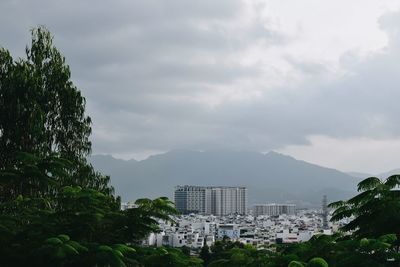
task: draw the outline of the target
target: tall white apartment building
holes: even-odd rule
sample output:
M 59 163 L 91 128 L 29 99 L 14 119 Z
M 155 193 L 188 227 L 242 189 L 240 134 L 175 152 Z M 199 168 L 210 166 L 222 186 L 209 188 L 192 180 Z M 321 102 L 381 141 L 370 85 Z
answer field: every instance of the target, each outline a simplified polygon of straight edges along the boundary
M 230 187 L 222 186 L 214 187 L 194 186 L 184 185 L 184 186 L 175 186 L 174 199 L 176 208 L 183 214 L 193 213 L 210 214 L 218 216 L 233 214 L 246 214 L 247 208 L 247 188 L 243 187 Z
M 296 205 L 294 204 L 281 204 L 272 203 L 268 204 L 257 204 L 253 206 L 253 213 L 255 217 L 262 215 L 274 216 L 284 214 L 291 215 L 295 215 L 296 213 Z
M 243 187 L 213 187 L 211 193 L 211 213 L 215 215 L 220 216 L 232 214 L 246 214 L 247 206 L 247 188 Z

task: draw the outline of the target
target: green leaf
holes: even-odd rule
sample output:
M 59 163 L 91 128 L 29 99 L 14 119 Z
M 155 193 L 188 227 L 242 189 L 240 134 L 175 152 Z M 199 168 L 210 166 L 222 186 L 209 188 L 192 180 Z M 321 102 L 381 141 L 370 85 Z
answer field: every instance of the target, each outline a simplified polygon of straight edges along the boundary
M 365 179 L 358 184 L 358 191 L 362 191 L 369 190 L 373 189 L 379 185 L 383 184 L 382 183 L 380 179 L 376 177 L 370 177 Z
M 61 234 L 62 235 L 58 235 L 58 238 L 63 242 L 69 241 L 70 239 L 71 238 L 67 235 Z
M 400 185 L 400 175 L 398 174 L 394 175 L 393 175 L 387 178 L 386 182 L 385 180 L 385 185 L 389 186 L 391 188 L 395 188 L 395 187 Z
M 124 254 L 129 253 L 135 253 L 136 251 L 136 250 L 126 245 L 122 244 L 117 244 L 113 246 L 114 249 L 119 251 Z
M 98 250 L 102 252 L 111 252 L 114 250 L 110 247 L 105 245 L 102 245 L 98 247 Z
M 45 243 L 53 245 L 61 245 L 63 242 L 58 238 L 52 237 L 54 238 L 49 238 L 45 240 Z
M 81 251 L 87 252 L 88 250 L 89 249 L 75 241 L 71 240 L 70 240 L 66 243 L 69 245 L 76 249 L 76 250 Z
M 298 261 L 291 261 L 288 266 L 289 267 L 304 267 L 304 264 Z
M 63 243 L 62 248 L 66 253 L 67 254 L 78 255 L 79 253 L 74 247 L 68 244 L 64 244 Z

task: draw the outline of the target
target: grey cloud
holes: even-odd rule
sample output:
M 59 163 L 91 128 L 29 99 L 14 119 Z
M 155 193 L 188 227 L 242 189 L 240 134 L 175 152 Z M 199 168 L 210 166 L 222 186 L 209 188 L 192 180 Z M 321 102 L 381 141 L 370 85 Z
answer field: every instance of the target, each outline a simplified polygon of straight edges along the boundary
M 19 56 L 29 39 L 28 28 L 44 24 L 55 34 L 55 43 L 65 55 L 71 66 L 74 81 L 88 99 L 88 112 L 94 120 L 93 144 L 95 153 L 129 154 L 147 150 L 167 150 L 177 148 L 204 149 L 222 147 L 263 151 L 288 145 L 306 143 L 308 135 L 319 134 L 337 137 L 371 136 L 375 137 L 398 136 L 400 124 L 398 107 L 400 76 L 398 65 L 400 53 L 398 38 L 400 14 L 390 14 L 381 19 L 381 26 L 389 33 L 390 43 L 384 52 L 363 61 L 354 55 L 347 55 L 342 64 L 352 73 L 336 81 L 320 82 L 318 77 L 330 71 L 324 64 L 303 61 L 289 56 L 285 59 L 298 72 L 311 77 L 309 82 L 267 90 L 260 80 L 268 81 L 262 65 L 240 65 L 235 60 L 242 51 L 255 44 L 267 47 L 282 45 L 293 40 L 267 28 L 259 17 L 247 24 L 237 26 L 237 20 L 243 8 L 241 1 L 186 1 L 182 0 L 160 1 L 47 1 L 1 1 L 0 6 L 0 43 Z M 225 101 L 215 107 L 196 100 L 199 95 L 213 95 L 221 86 L 226 90 L 260 91 L 260 96 L 247 101 Z

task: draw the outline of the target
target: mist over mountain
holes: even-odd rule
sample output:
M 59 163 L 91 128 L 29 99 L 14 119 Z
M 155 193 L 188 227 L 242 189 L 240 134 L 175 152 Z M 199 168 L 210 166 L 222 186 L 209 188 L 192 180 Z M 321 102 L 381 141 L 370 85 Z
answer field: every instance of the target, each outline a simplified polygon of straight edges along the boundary
M 190 185 L 215 186 L 219 185 L 232 186 L 247 186 L 248 192 L 249 204 L 271 202 L 294 202 L 301 206 L 319 206 L 324 194 L 328 195 L 330 201 L 352 197 L 354 193 L 358 179 L 337 170 L 320 166 L 297 160 L 292 157 L 274 152 L 264 154 L 255 152 L 214 150 L 203 152 L 183 150 L 175 150 L 163 154 L 152 156 L 143 161 L 114 159 L 111 155 L 94 155 L 89 159 L 95 168 L 103 173 L 111 176 L 112 185 L 116 188 L 116 194 L 120 195 L 124 201 L 129 201 L 144 197 L 152 198 L 162 196 L 173 197 L 174 186 L 186 184 Z
M 345 173 L 353 177 L 357 178 L 361 180 L 372 176 L 376 176 L 368 173 L 358 172 L 347 172 Z
M 347 172 L 348 175 L 358 178 L 361 180 L 370 177 L 377 177 L 381 179 L 385 179 L 391 176 L 396 174 L 400 174 L 400 168 L 395 168 L 397 169 L 390 170 L 390 171 L 377 174 L 370 174 L 358 172 Z
M 374 176 L 378 177 L 382 179 L 385 179 L 391 176 L 396 174 L 400 174 L 400 168 L 396 168 L 398 169 L 394 169 L 387 172 L 381 173 Z

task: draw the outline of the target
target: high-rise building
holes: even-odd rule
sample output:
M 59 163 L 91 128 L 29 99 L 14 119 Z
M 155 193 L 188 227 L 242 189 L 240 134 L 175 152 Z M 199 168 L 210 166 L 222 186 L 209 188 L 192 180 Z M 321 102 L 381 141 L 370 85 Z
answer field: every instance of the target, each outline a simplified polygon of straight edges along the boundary
M 229 187 L 223 186 L 215 187 L 193 186 L 186 185 L 182 186 L 176 186 L 174 195 L 175 205 L 178 210 L 183 214 L 192 213 L 211 214 L 219 216 L 233 214 L 246 214 L 247 208 L 247 188 L 243 187 Z
M 218 216 L 226 215 L 231 214 L 246 214 L 247 206 L 247 188 L 243 187 L 211 187 L 211 213 Z
M 296 213 L 296 205 L 294 204 L 281 204 L 272 203 L 268 204 L 257 204 L 253 206 L 253 213 L 255 217 L 262 215 L 274 216 L 284 214 L 291 215 L 295 215 Z
M 198 186 L 190 186 L 185 185 L 185 186 L 175 186 L 174 199 L 176 208 L 183 214 L 193 213 L 210 214 L 211 212 L 211 202 L 206 200 L 211 199 L 211 192 L 209 188 Z

